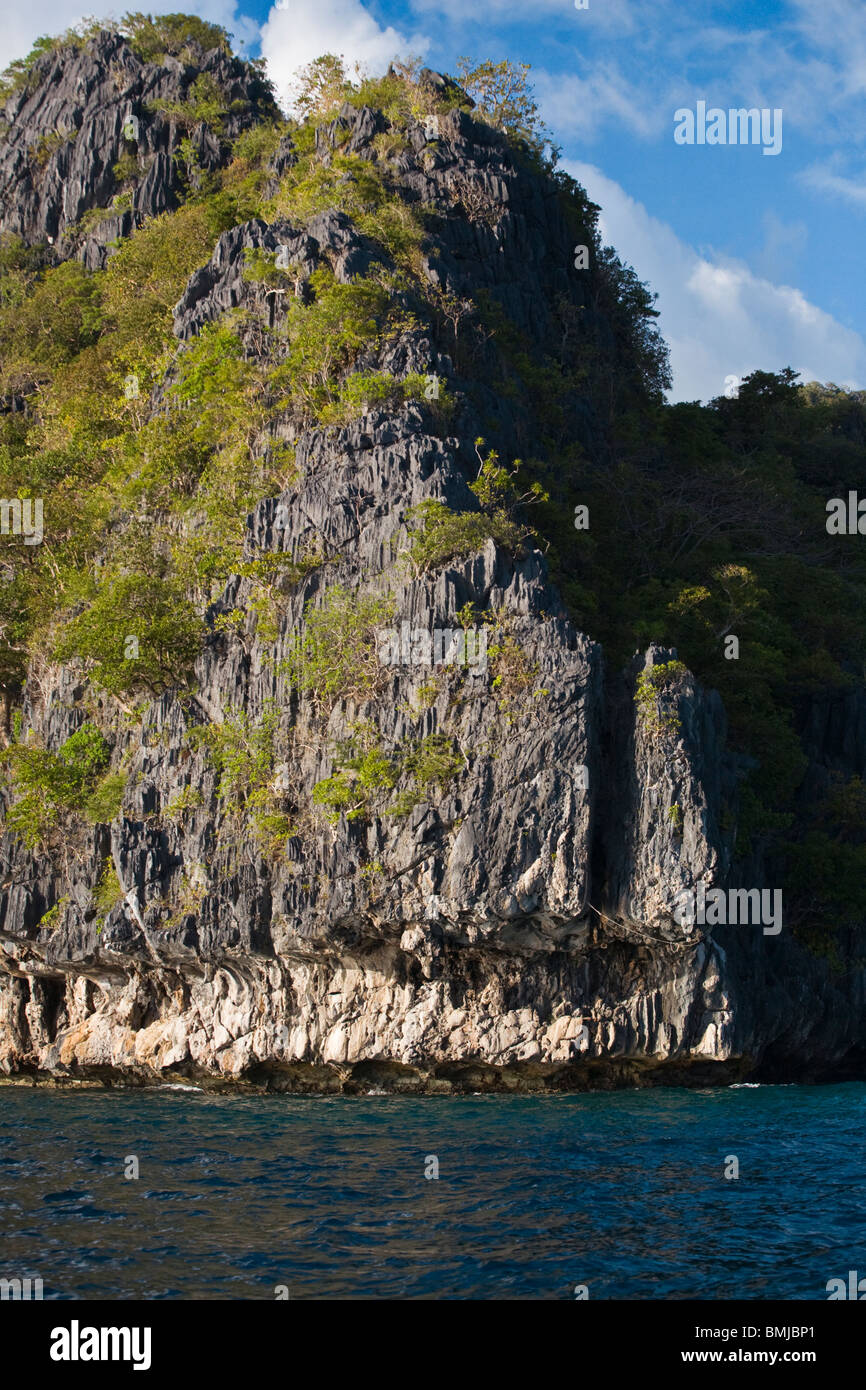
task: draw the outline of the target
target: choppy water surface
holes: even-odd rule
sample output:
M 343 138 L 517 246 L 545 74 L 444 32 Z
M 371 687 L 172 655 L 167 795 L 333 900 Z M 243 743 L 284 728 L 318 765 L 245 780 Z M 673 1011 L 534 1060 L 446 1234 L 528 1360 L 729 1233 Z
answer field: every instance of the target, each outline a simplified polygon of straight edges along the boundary
M 46 1298 L 273 1298 L 276 1285 L 287 1285 L 291 1297 L 572 1298 L 576 1284 L 588 1284 L 591 1298 L 826 1298 L 826 1280 L 866 1266 L 866 1199 L 864 1195 L 866 1084 L 826 1087 L 786 1086 L 697 1091 L 665 1090 L 549 1097 L 363 1098 L 228 1097 L 173 1090 L 56 1093 L 0 1088 L 0 1277 L 43 1277 Z M 739 1180 L 723 1177 L 729 1154 L 739 1158 Z M 124 1179 L 125 1160 L 135 1155 L 139 1180 Z

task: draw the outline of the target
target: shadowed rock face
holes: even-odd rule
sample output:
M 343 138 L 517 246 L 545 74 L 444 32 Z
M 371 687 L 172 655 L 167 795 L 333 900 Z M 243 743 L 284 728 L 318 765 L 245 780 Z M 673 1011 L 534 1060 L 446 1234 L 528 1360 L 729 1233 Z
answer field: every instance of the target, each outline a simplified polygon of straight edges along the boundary
M 28 244 L 53 243 L 57 257 L 75 254 L 93 269 L 104 263 L 108 242 L 130 232 L 146 218 L 176 207 L 182 182 L 179 146 L 186 133 L 168 115 L 151 110 L 151 103 L 188 101 L 194 81 L 204 74 L 220 85 L 228 106 L 235 102 L 239 108 L 226 116 L 221 139 L 204 125 L 191 132 L 197 162 L 205 172 L 221 166 L 228 152 L 227 141 L 272 108 L 262 82 L 247 65 L 217 49 L 206 52 L 193 43 L 189 48 L 194 64 L 168 56 L 160 64 L 141 62 L 121 35 L 105 31 L 88 41 L 81 51 L 64 47 L 36 59 L 31 81 L 10 98 L 2 112 L 6 137 L 0 143 L 0 230 L 19 234 Z M 122 211 L 112 210 L 112 202 L 125 186 L 113 169 L 124 158 L 137 161 L 139 177 Z M 106 208 L 104 221 L 89 220 L 89 230 L 76 229 L 84 213 Z
M 286 1090 L 496 1090 L 729 1081 L 745 1076 L 820 1076 L 858 1068 L 863 1046 L 863 971 L 836 974 L 786 934 L 765 937 L 759 925 L 709 928 L 678 922 L 674 907 L 684 889 L 738 883 L 721 807 L 736 802 L 736 763 L 726 755 L 722 701 L 685 674 L 660 696 L 660 708 L 679 722 L 660 733 L 639 716 L 633 695 L 637 673 L 675 655 L 653 647 L 624 674 L 606 672 L 600 647 L 569 622 L 538 549 L 513 560 L 490 540 L 476 556 L 427 575 L 397 564 L 411 510 L 429 498 L 471 510 L 478 419 L 467 406 L 439 433 L 420 404 L 390 412 L 372 411 L 344 428 L 297 430 L 288 417 L 274 434 L 295 444 L 297 483 L 258 505 L 246 521 L 247 550 L 304 557 L 314 544 L 325 559 L 286 593 L 276 638 L 262 636 L 250 611 L 241 630 L 214 627 L 219 614 L 245 608 L 251 582 L 237 575 L 210 613 L 211 632 L 197 666 L 195 700 L 167 694 L 117 737 L 112 761 L 129 772 L 122 816 L 70 851 L 63 878 L 57 855 L 29 855 L 7 834 L 0 857 L 0 1066 L 9 1075 L 144 1082 L 168 1076 Z M 453 296 L 493 286 L 530 343 L 544 343 L 552 295 L 566 293 L 584 313 L 587 333 L 607 330 L 584 287 L 565 276 L 572 237 L 535 176 L 516 167 L 504 141 L 463 112 L 443 118 L 435 153 L 428 152 L 420 125 L 397 171 L 406 196 L 447 212 L 426 269 Z M 375 693 L 322 708 L 291 685 L 284 665 L 313 605 L 338 586 L 393 597 L 393 630 L 459 630 L 458 612 L 469 602 L 522 650 L 527 681 L 512 690 L 468 669 L 385 665 Z M 298 295 L 322 265 L 345 284 L 383 255 L 341 212 L 326 212 L 302 227 L 253 221 L 223 234 L 209 264 L 194 274 L 173 315 L 179 342 L 239 306 L 279 329 L 285 302 L 242 277 L 245 250 L 288 246 Z M 279 711 L 288 749 L 278 788 L 299 829 L 277 857 L 259 852 L 249 822 L 219 812 L 214 764 L 186 738 L 191 726 L 242 708 L 255 720 L 272 700 Z M 461 760 L 445 785 L 430 784 L 406 814 L 325 820 L 309 811 L 313 787 L 335 769 L 335 751 L 360 721 L 372 721 L 385 748 L 446 732 Z M 32 136 L 70 114 L 81 84 L 81 118 L 116 61 L 126 82 L 100 144 L 110 162 L 130 90 L 141 100 L 178 89 L 180 64 L 138 65 L 117 39 L 65 64 L 17 109 Z M 77 142 L 41 190 L 23 166 L 24 133 L 0 155 L 7 223 L 28 239 L 57 235 L 111 190 L 97 170 L 61 195 L 75 175 Z M 23 720 L 52 749 L 83 723 L 81 675 L 62 667 L 52 688 L 34 684 Z M 374 364 L 397 375 L 435 372 L 459 393 L 454 367 L 421 325 L 408 329 Z M 848 756 L 835 713 L 820 708 L 809 726 L 815 779 Z M 321 150 L 348 131 L 351 150 L 368 154 L 382 117 L 349 107 L 317 136 Z M 109 855 L 125 895 L 109 912 L 95 910 L 92 890 Z M 496 225 L 452 214 L 467 185 L 501 210 Z M 200 796 L 180 817 L 165 812 L 190 787 Z M 51 931 L 37 924 L 62 893 L 66 901 Z M 601 436 L 589 409 L 582 426 L 587 449 Z M 509 406 L 496 402 L 500 432 L 509 434 Z M 275 171 L 293 157 L 285 141 Z

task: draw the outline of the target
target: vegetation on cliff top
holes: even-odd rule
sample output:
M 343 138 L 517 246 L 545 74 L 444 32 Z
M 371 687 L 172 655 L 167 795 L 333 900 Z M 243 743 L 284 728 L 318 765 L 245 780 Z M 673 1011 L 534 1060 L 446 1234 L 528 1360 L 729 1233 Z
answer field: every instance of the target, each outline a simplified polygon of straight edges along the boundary
M 230 36 L 224 28 L 191 15 L 171 14 L 154 17 L 140 12 L 129 12 L 115 24 L 103 19 L 86 19 L 57 36 L 40 36 L 25 58 L 14 60 L 0 75 L 0 104 L 35 80 L 37 61 L 49 54 L 60 54 L 65 50 L 80 50 L 93 37 L 111 28 L 126 38 L 133 52 L 143 62 L 161 63 L 168 56 L 184 59 L 197 56 L 191 45 L 203 51 L 218 49 L 227 54 L 231 53 Z

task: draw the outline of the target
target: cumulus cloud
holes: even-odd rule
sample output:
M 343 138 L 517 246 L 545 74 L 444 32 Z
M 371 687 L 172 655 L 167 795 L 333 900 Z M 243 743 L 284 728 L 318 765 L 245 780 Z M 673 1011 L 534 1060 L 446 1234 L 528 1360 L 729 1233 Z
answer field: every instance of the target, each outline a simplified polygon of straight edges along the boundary
M 807 300 L 800 290 L 756 276 L 746 265 L 697 251 L 679 238 L 670 226 L 651 216 L 644 207 L 592 165 L 567 161 L 563 165 L 604 209 L 600 221 L 602 235 L 658 294 L 659 326 L 670 347 L 674 385 L 671 400 L 706 400 L 724 393 L 727 376 L 743 377 L 755 369 L 778 370 L 788 365 L 801 372 L 803 380 L 823 380 L 861 389 L 866 383 L 866 341 Z
M 350 69 L 356 62 L 364 70 L 374 75 L 384 71 L 392 59 L 409 55 L 424 56 L 431 42 L 422 34 L 407 34 L 391 26 L 383 29 L 358 0 L 292 0 L 287 8 L 273 8 L 262 30 L 261 49 L 280 100 L 287 106 L 291 105 L 295 73 L 300 68 L 326 52 L 343 56 Z

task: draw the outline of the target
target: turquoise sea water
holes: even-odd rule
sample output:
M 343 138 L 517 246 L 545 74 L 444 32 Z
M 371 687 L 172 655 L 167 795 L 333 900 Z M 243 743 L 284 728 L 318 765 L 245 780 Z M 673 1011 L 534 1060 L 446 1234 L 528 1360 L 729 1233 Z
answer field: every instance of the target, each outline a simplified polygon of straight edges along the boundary
M 0 1277 L 42 1277 L 45 1298 L 273 1298 L 279 1285 L 292 1297 L 571 1298 L 583 1283 L 592 1299 L 766 1298 L 827 1299 L 826 1281 L 855 1269 L 866 1276 L 866 1197 L 864 1193 L 866 1084 L 821 1087 L 775 1086 L 689 1091 L 671 1089 L 552 1097 L 358 1098 L 234 1097 L 175 1090 L 68 1092 L 0 1088 Z M 739 1159 L 739 1179 L 724 1178 L 728 1155 Z M 139 1179 L 124 1178 L 125 1160 L 138 1158 Z

